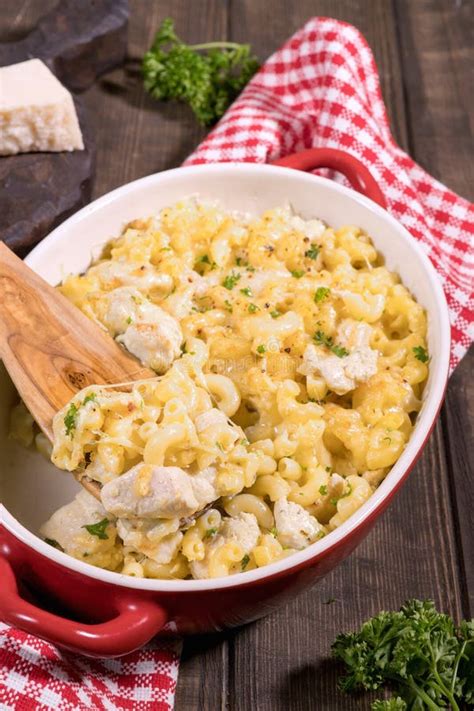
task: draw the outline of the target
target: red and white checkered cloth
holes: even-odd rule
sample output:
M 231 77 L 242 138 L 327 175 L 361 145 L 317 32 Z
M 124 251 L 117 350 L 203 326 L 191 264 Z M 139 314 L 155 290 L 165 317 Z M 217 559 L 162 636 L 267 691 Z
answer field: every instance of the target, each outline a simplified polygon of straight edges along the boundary
M 456 366 L 473 337 L 473 311 L 472 288 L 474 269 L 473 249 L 474 217 L 473 206 L 447 189 L 427 174 L 396 145 L 391 135 L 373 56 L 363 36 L 352 26 L 327 18 L 313 18 L 270 58 L 206 140 L 188 160 L 186 164 L 225 161 L 265 162 L 304 148 L 326 146 L 345 149 L 364 162 L 378 181 L 388 202 L 389 209 L 421 243 L 433 261 L 442 281 L 450 308 L 453 342 L 451 365 Z M 180 641 L 155 641 L 142 650 L 118 660 L 92 660 L 57 651 L 53 646 L 19 631 L 0 624 L 0 710 L 115 711 L 129 709 L 136 711 L 168 711 L 173 708 L 179 661 Z
M 45 711 L 50 708 L 56 711 L 169 711 L 173 710 L 182 641 L 175 638 L 155 640 L 142 649 L 119 659 L 96 660 L 61 651 L 49 644 L 24 632 L 0 623 L 0 711 Z
M 234 161 L 267 162 L 300 150 L 315 147 L 330 147 L 344 150 L 361 160 L 370 170 L 385 195 L 389 210 L 416 238 L 430 257 L 440 277 L 448 301 L 452 330 L 451 369 L 456 366 L 474 338 L 474 206 L 448 189 L 429 175 L 396 145 L 391 133 L 374 58 L 366 40 L 354 26 L 329 18 L 313 18 L 267 61 L 213 131 L 188 159 L 185 164 Z

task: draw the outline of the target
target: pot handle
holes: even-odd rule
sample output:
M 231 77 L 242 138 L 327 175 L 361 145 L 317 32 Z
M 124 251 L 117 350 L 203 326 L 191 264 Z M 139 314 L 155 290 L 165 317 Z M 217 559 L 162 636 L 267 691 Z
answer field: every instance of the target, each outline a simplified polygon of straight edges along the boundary
M 305 171 L 309 171 L 319 168 L 330 168 L 343 174 L 349 181 L 354 189 L 372 200 L 385 209 L 387 207 L 385 198 L 378 184 L 366 166 L 347 152 L 331 148 L 313 148 L 297 152 L 272 162 L 272 165 L 287 167 Z
M 5 623 L 16 627 L 56 645 L 77 653 L 92 657 L 115 657 L 127 654 L 141 647 L 160 631 L 167 621 L 167 613 L 157 604 L 151 601 L 122 600 L 118 602 L 118 614 L 111 620 L 96 624 L 84 624 L 48 612 L 28 602 L 20 597 L 14 572 L 8 560 L 0 555 L 0 617 Z

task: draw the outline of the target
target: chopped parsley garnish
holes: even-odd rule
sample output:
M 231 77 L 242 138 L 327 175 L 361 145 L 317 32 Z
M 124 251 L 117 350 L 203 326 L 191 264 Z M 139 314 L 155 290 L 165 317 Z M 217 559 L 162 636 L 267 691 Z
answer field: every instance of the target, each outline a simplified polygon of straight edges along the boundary
M 224 302 L 226 310 L 231 313 L 233 312 L 233 308 L 232 304 L 229 300 L 225 300 Z
M 281 316 L 282 315 L 281 312 L 275 309 L 276 310 L 271 311 L 270 314 L 273 319 L 275 319 Z
M 210 528 L 208 529 L 207 529 L 203 537 L 204 540 L 207 539 L 214 537 L 217 533 L 218 529 L 216 528 Z
M 254 313 L 260 310 L 258 306 L 256 304 L 252 303 L 248 305 L 248 310 L 250 313 Z
M 316 260 L 318 256 L 320 250 L 319 246 L 313 243 L 312 242 L 310 249 L 308 249 L 305 253 L 305 257 L 308 257 L 313 260 Z
M 291 274 L 294 278 L 298 279 L 302 278 L 305 274 L 305 271 L 303 270 L 293 270 L 292 272 L 291 270 Z
M 263 354 L 266 352 L 266 348 L 265 345 L 261 344 L 256 348 L 257 353 L 262 354 Z
M 270 529 L 270 533 L 273 537 L 277 538 L 278 534 L 278 532 L 276 526 L 275 526 Z
M 332 469 L 330 466 L 326 466 L 325 468 L 326 472 L 331 473 Z M 324 402 L 323 400 L 322 402 Z
M 131 324 L 133 320 L 131 316 L 128 316 L 126 320 L 126 323 L 130 325 Z
M 44 541 L 49 545 L 55 548 L 64 552 L 64 550 L 60 544 L 54 539 L 49 538 L 45 538 Z
M 242 558 L 241 563 L 241 570 L 244 571 L 250 561 L 250 556 L 247 554 Z
M 330 502 L 333 506 L 337 506 L 338 499 L 336 498 L 332 498 L 331 497 Z
M 64 423 L 66 431 L 67 436 L 73 437 L 73 432 L 76 427 L 76 419 L 78 411 L 78 407 L 73 403 L 71 403 L 66 414 L 64 418 Z
M 98 537 L 99 539 L 104 540 L 109 539 L 106 533 L 106 529 L 109 523 L 109 519 L 105 518 L 100 521 L 94 524 L 86 525 L 83 526 L 90 534 Z
M 222 444 L 220 442 L 216 441 L 216 445 L 220 451 L 224 452 L 224 448 Z
M 325 335 L 323 331 L 319 330 L 314 334 L 314 339 L 318 345 L 321 345 L 326 347 L 333 353 L 338 357 L 341 358 L 349 355 L 349 351 L 343 347 L 334 343 L 332 338 Z
M 240 293 L 244 295 L 249 297 L 253 296 L 251 289 L 249 287 L 245 287 L 245 288 L 240 289 Z
M 95 402 L 96 400 L 96 393 L 92 392 L 93 393 L 90 393 L 85 397 L 83 401 L 83 405 L 85 405 L 89 402 Z
M 329 294 L 330 293 L 330 289 L 326 287 L 319 287 L 316 291 L 314 297 L 314 302 L 319 303 L 325 300 Z
M 328 487 L 325 485 L 321 485 L 319 488 L 319 492 L 322 496 L 326 496 L 328 492 Z
M 240 279 L 241 277 L 241 273 L 231 272 L 231 274 L 225 277 L 225 278 L 222 284 L 226 289 L 231 290 L 232 290 L 237 283 Z
M 416 359 L 418 359 L 420 362 L 425 363 L 429 360 L 428 352 L 427 351 L 424 347 L 420 346 L 417 346 L 412 349 Z
M 240 440 L 240 444 L 244 446 L 248 446 L 250 444 L 249 440 L 244 438 Z
M 217 264 L 213 261 L 212 262 L 207 254 L 200 256 L 196 261 L 195 266 L 196 268 L 199 264 L 203 264 L 208 265 L 212 268 L 210 269 L 213 270 L 217 268 Z

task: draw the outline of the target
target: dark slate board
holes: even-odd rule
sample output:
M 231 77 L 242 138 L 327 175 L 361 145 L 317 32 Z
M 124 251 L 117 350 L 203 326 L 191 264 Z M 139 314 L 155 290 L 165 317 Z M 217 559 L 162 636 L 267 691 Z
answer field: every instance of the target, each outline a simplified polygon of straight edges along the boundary
M 18 255 L 23 256 L 56 226 L 90 200 L 94 173 L 95 155 L 92 125 L 80 100 L 73 96 L 85 144 L 84 151 L 56 153 L 30 153 L 0 158 L 0 239 L 7 243 Z M 42 59 L 71 91 L 82 91 L 89 87 L 97 76 L 121 63 L 125 59 L 129 0 L 62 0 L 54 10 L 43 17 L 29 35 L 16 42 L 0 44 L 0 66 L 7 66 L 33 57 Z

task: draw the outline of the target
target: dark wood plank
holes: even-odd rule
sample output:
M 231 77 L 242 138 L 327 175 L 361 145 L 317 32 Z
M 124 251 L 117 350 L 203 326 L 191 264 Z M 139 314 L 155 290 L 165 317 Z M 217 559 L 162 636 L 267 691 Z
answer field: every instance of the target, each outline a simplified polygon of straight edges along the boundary
M 204 137 L 206 131 L 199 126 L 190 110 L 186 107 L 174 102 L 158 103 L 144 92 L 139 61 L 151 44 L 157 29 L 163 19 L 171 15 L 175 21 L 176 31 L 189 41 L 204 41 L 225 35 L 227 22 L 226 4 L 218 0 L 195 0 L 191 3 L 184 0 L 165 0 L 158 2 L 154 0 L 134 0 L 131 4 L 131 13 L 129 29 L 129 56 L 124 68 L 113 72 L 94 85 L 85 95 L 86 105 L 95 116 L 97 149 L 97 165 L 94 195 L 98 196 L 124 183 L 142 176 L 179 165 Z
M 409 144 L 414 158 L 435 176 L 468 199 L 474 199 L 474 176 L 472 123 L 474 106 L 469 88 L 472 84 L 474 17 L 473 4 L 461 2 L 454 4 L 448 0 L 422 0 L 415 3 L 403 0 L 395 4 L 397 15 L 409 124 Z M 472 429 L 474 398 L 474 347 L 450 380 L 442 416 L 442 424 L 447 452 L 451 500 L 459 553 L 458 557 L 459 573 L 463 594 L 463 612 L 465 616 L 474 615 L 474 488 L 472 484 L 474 437 Z

